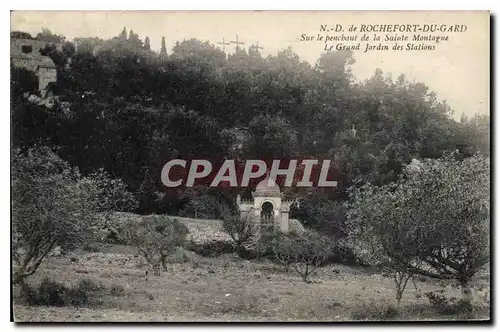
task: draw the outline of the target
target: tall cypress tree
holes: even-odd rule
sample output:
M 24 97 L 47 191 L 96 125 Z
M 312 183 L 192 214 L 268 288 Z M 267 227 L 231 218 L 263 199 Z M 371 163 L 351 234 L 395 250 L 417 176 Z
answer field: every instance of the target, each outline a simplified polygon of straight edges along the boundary
M 122 40 L 127 40 L 127 31 L 125 26 L 119 36 L 119 39 Z
M 150 51 L 150 41 L 149 37 L 146 36 L 143 48 L 146 51 Z
M 165 37 L 163 36 L 162 35 L 161 47 L 160 54 L 163 55 L 167 55 L 166 45 L 165 41 Z

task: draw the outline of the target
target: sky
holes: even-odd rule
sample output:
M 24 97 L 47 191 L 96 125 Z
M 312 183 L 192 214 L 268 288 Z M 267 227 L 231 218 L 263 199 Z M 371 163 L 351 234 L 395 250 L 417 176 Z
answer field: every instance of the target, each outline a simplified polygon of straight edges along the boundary
M 258 42 L 263 48 L 261 52 L 265 57 L 289 46 L 304 60 L 314 63 L 323 51 L 326 44 L 322 41 L 301 42 L 301 34 L 317 36 L 321 25 L 334 26 L 339 23 L 346 29 L 350 25 L 390 24 L 410 24 L 467 25 L 466 32 L 437 33 L 433 35 L 448 36 L 450 40 L 437 44 L 426 42 L 435 46 L 435 51 L 373 51 L 364 53 L 364 48 L 354 52 L 355 63 L 351 68 L 357 80 L 363 80 L 372 76 L 376 68 L 382 69 L 384 73 L 391 73 L 394 79 L 402 72 L 410 79 L 425 83 L 442 100 L 446 100 L 454 110 L 456 119 L 462 114 L 472 117 L 475 113 L 490 114 L 490 76 L 490 20 L 488 12 L 411 12 L 407 11 L 375 12 L 324 11 L 320 12 L 278 11 L 242 11 L 238 12 L 222 11 L 175 11 L 13 11 L 11 15 L 11 31 L 18 30 L 36 35 L 44 27 L 57 34 L 62 34 L 70 40 L 76 37 L 99 37 L 105 39 L 118 35 L 123 28 L 132 29 L 143 41 L 148 35 L 153 49 L 159 50 L 162 36 L 166 38 L 167 50 L 171 50 L 176 41 L 195 38 L 215 44 L 223 40 L 235 40 L 236 36 L 247 46 Z M 404 33 L 411 38 L 414 33 Z M 230 46 L 225 50 L 232 50 L 235 46 Z M 401 33 L 390 33 L 390 35 L 401 35 Z M 358 32 L 358 39 L 364 33 Z M 385 33 L 378 33 L 384 38 Z

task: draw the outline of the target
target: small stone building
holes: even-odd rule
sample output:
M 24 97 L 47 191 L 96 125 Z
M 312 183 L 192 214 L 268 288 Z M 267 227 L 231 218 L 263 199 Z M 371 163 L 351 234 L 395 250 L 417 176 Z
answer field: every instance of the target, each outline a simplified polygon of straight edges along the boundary
M 284 200 L 279 187 L 275 182 L 268 178 L 266 178 L 257 185 L 254 192 L 252 192 L 253 199 L 247 200 L 242 200 L 240 195 L 237 196 L 237 203 L 242 215 L 250 215 L 254 220 L 260 224 L 261 228 L 264 227 L 279 229 L 281 232 L 286 233 L 297 231 L 293 226 L 295 223 L 289 224 L 289 213 L 291 205 L 297 201 L 288 200 Z
M 34 72 L 37 76 L 39 80 L 39 91 L 43 93 L 49 83 L 57 81 L 57 72 L 55 63 L 47 56 L 43 56 L 39 51 L 51 43 L 44 41 L 29 39 L 21 39 L 11 38 L 11 59 L 14 66 L 19 68 L 23 68 Z M 56 48 L 61 51 L 62 49 L 62 44 L 55 44 Z

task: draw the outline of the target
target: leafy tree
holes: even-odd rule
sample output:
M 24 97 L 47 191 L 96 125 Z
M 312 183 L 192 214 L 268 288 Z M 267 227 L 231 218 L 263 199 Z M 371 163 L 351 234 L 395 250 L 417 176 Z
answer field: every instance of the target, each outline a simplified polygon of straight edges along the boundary
M 252 121 L 249 125 L 249 130 L 251 135 L 250 142 L 247 143 L 247 155 L 263 159 L 279 157 L 290 157 L 295 155 L 296 133 L 287 120 L 282 118 L 263 115 L 255 118 Z
M 74 40 L 75 51 L 70 43 L 64 44 L 62 53 L 53 47 L 47 48 L 47 53 L 57 65 L 58 82 L 51 84 L 52 92 L 58 96 L 56 111 L 51 113 L 29 102 L 16 99 L 12 108 L 15 121 L 13 142 L 17 146 L 29 146 L 36 142 L 58 146 L 62 158 L 75 165 L 86 175 L 102 168 L 128 185 L 129 191 L 138 192 L 141 186 L 141 212 L 179 213 L 188 203 L 180 190 L 167 191 L 159 180 L 162 167 L 171 157 L 187 159 L 195 157 L 220 160 L 237 157 L 241 159 L 307 156 L 311 158 L 334 160 L 342 185 L 335 199 L 346 199 L 345 189 L 358 180 L 383 185 L 397 180 L 405 165 L 413 158 L 439 158 L 444 151 L 458 149 L 463 157 L 489 150 L 489 118 L 459 122 L 453 120 L 451 108 L 421 83 L 410 82 L 403 76 L 393 79 L 378 69 L 368 81 L 354 83 L 350 69 L 354 60 L 350 52 L 329 52 L 321 56 L 315 67 L 304 61 L 290 48 L 264 58 L 254 50 L 241 50 L 229 57 L 208 42 L 192 39 L 177 42 L 168 58 L 164 37 L 160 55 L 150 52 L 135 32 L 125 29 L 117 36 L 104 41 L 98 38 L 79 38 Z M 21 93 L 16 82 L 15 93 Z
M 12 169 L 12 256 L 14 264 L 14 283 L 24 283 L 25 278 L 35 273 L 45 257 L 55 246 L 69 247 L 86 242 L 86 229 L 91 224 L 96 212 L 95 198 L 97 190 L 91 181 L 81 178 L 77 170 L 72 168 L 46 147 L 36 149 L 29 149 L 26 153 L 22 153 L 18 150 L 13 152 L 11 161 Z
M 412 200 L 413 188 L 405 186 L 400 187 L 394 191 L 394 187 L 388 185 L 381 189 L 367 184 L 351 194 L 355 199 L 348 213 L 354 230 L 350 235 L 357 249 L 363 253 L 362 257 L 364 261 L 379 267 L 394 279 L 396 290 L 396 300 L 399 305 L 408 282 L 420 267 L 422 263 L 421 255 L 423 251 L 419 252 L 426 243 L 420 241 L 421 225 L 418 221 L 417 216 L 413 215 L 414 211 L 407 205 L 415 204 Z
M 102 212 L 108 211 L 133 212 L 137 207 L 137 201 L 133 195 L 127 190 L 127 186 L 121 179 L 114 179 L 102 168 L 95 172 L 87 176 L 94 182 L 98 189 L 99 201 L 99 210 Z
M 129 37 L 127 41 L 128 43 L 130 48 L 135 51 L 139 51 L 139 50 L 143 49 L 143 44 L 139 37 L 140 36 L 132 31 L 134 30 L 130 30 L 129 35 Z
M 350 233 L 346 221 L 346 212 L 341 201 L 334 201 L 324 193 L 314 191 L 299 202 L 301 207 L 294 210 L 294 217 L 298 218 L 305 226 L 316 230 L 324 234 L 339 238 L 344 238 Z
M 162 265 L 165 271 L 167 270 L 166 259 L 177 247 L 183 245 L 186 239 L 188 232 L 187 227 L 176 219 L 165 218 L 165 217 L 153 215 L 142 220 L 143 221 L 130 220 L 124 228 L 122 236 L 126 243 L 135 247 L 138 251 L 146 260 L 149 265 L 153 270 L 155 274 L 160 275 L 160 265 Z
M 151 38 L 147 37 L 146 36 L 143 48 L 144 50 L 149 52 L 151 50 L 150 43 L 150 39 Z
M 376 260 L 399 276 L 397 280 L 399 301 L 407 281 L 414 272 L 442 279 L 456 279 L 461 283 L 465 301 L 471 301 L 470 280 L 489 259 L 489 161 L 480 155 L 461 160 L 455 155 L 447 155 L 438 160 L 429 159 L 422 162 L 415 161 L 406 168 L 396 183 L 375 187 L 368 183 L 351 194 L 352 202 L 350 206 L 349 219 L 356 230 L 353 234 Z
M 259 230 L 258 225 L 254 219 L 251 211 L 246 214 L 240 214 L 239 211 L 232 211 L 227 209 L 223 212 L 222 221 L 222 227 L 225 232 L 229 235 L 234 242 L 236 246 L 237 251 L 240 252 L 244 250 L 244 246 L 251 243 L 257 235 Z
M 166 47 L 165 38 L 166 37 L 162 36 L 161 45 L 160 55 L 166 56 L 167 55 L 167 51 Z
M 96 189 L 96 198 L 97 202 L 96 206 L 99 216 L 90 228 L 95 241 L 103 241 L 112 236 L 117 236 L 117 231 L 112 222 L 112 215 L 116 212 L 134 212 L 138 206 L 138 202 L 134 195 L 127 190 L 127 185 L 120 179 L 112 179 L 107 172 L 102 168 L 88 176 L 89 181 L 93 183 Z
M 22 68 L 15 67 L 11 61 L 11 68 L 10 66 L 11 74 L 11 95 L 14 100 L 27 92 L 30 93 L 34 93 L 38 91 L 39 84 L 37 75 L 32 71 Z
M 284 267 L 286 272 L 289 272 L 290 267 L 293 262 L 294 255 L 292 250 L 293 246 L 292 239 L 287 235 L 280 232 L 276 232 L 271 235 L 271 247 L 275 262 L 276 261 Z
M 53 33 L 49 29 L 45 28 L 42 28 L 42 31 L 38 33 L 35 39 L 43 41 L 45 41 L 53 43 L 63 43 L 66 41 L 66 37 L 62 35 L 57 35 Z
M 299 235 L 290 234 L 288 235 L 281 235 L 273 240 L 273 250 L 275 257 L 281 261 L 286 266 L 292 265 L 295 270 L 302 278 L 303 282 L 310 282 L 309 277 L 316 269 L 324 264 L 329 256 L 332 252 L 334 247 L 331 239 L 314 231 L 309 230 Z
M 119 35 L 118 38 L 119 39 L 123 41 L 125 41 L 127 38 L 127 31 L 125 26 Z
M 14 39 L 33 39 L 33 37 L 29 33 L 21 31 L 13 31 L 10 33 L 10 37 Z

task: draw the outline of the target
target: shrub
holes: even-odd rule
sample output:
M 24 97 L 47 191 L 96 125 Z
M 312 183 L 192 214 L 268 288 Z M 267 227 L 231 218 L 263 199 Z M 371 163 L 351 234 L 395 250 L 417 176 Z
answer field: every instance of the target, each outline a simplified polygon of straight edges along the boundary
M 196 262 L 198 259 L 197 254 L 193 252 L 188 250 L 181 247 L 177 247 L 172 255 L 169 260 L 169 262 L 174 263 L 179 263 Z
M 473 307 L 471 303 L 462 299 L 458 301 L 455 301 L 455 298 L 449 298 L 443 294 L 436 292 L 426 292 L 425 295 L 431 304 L 434 310 L 441 314 L 446 315 L 457 315 L 461 316 L 465 318 L 472 318 L 473 314 Z
M 82 279 L 76 286 L 68 287 L 62 284 L 49 279 L 50 278 L 44 278 L 38 287 L 32 287 L 27 282 L 20 285 L 20 290 L 21 300 L 27 304 L 33 306 L 55 306 L 59 307 L 64 306 L 85 306 L 98 303 L 96 299 L 100 292 L 105 290 L 104 286 L 100 285 L 89 279 Z M 119 290 L 111 288 L 111 293 L 116 294 L 120 293 Z
M 65 293 L 65 305 L 80 306 L 82 306 L 90 304 L 90 297 L 89 292 L 84 289 L 84 288 L 77 287 L 75 288 L 68 288 Z
M 394 306 L 390 304 L 372 302 L 369 304 L 364 303 L 361 307 L 352 312 L 351 317 L 355 320 L 380 320 L 385 321 L 392 320 L 396 320 L 399 314 L 398 309 Z
M 93 292 L 97 291 L 102 287 L 90 279 L 82 279 L 78 284 L 77 288 L 85 292 Z
M 219 240 L 212 240 L 212 241 L 201 243 L 199 243 L 192 241 L 187 242 L 184 248 L 197 254 L 204 257 L 216 257 L 225 254 L 230 254 L 234 252 L 234 245 L 230 242 Z
M 122 295 L 124 294 L 125 290 L 123 286 L 119 285 L 113 285 L 110 290 L 111 295 L 117 296 Z
M 65 306 L 65 295 L 68 290 L 65 286 L 59 283 L 53 281 L 47 278 L 44 278 L 41 283 L 39 287 L 38 294 L 38 300 L 39 304 L 43 305 L 52 306 Z

